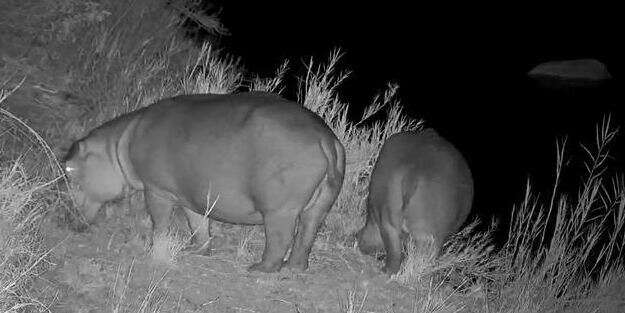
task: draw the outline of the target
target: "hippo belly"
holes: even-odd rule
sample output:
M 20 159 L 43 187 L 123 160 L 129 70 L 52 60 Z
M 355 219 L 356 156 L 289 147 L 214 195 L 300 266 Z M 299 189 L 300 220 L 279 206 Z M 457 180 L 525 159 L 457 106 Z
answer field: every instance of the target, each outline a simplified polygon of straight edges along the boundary
M 210 212 L 210 218 L 218 221 L 236 224 L 253 225 L 263 224 L 263 215 L 257 209 L 251 197 L 240 191 L 225 187 L 214 186 L 212 192 L 211 198 L 207 200 L 207 194 L 198 192 L 193 193 L 181 192 L 175 195 L 178 205 L 182 207 L 188 208 L 197 214 L 202 215 L 206 214 L 207 205 L 207 201 L 214 203 Z

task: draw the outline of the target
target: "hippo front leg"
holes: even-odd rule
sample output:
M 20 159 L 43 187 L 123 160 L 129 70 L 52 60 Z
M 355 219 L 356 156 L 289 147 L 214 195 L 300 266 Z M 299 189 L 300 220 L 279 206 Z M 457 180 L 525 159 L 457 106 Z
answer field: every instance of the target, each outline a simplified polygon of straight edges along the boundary
M 146 209 L 151 217 L 153 228 L 153 234 L 152 239 L 148 246 L 152 246 L 156 239 L 167 235 L 168 233 L 174 203 L 169 197 L 161 195 L 163 194 L 146 188 L 144 193 L 146 205 Z
M 298 210 L 294 209 L 281 210 L 269 212 L 264 215 L 265 239 L 265 246 L 261 262 L 252 265 L 247 269 L 250 271 L 275 272 L 281 269 L 284 257 L 293 240 Z

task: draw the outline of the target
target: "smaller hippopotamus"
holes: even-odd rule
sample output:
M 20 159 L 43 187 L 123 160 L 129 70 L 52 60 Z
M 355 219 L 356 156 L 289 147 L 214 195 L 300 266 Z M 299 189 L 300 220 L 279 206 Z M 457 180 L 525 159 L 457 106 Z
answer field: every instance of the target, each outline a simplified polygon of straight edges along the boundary
M 399 271 L 402 257 L 402 239 L 407 232 L 416 240 L 418 246 L 430 243 L 431 256 L 437 256 L 447 237 L 458 230 L 465 220 L 471 209 L 473 194 L 472 174 L 466 161 L 454 146 L 431 129 L 420 131 L 402 132 L 392 136 L 384 143 L 370 179 L 366 224 L 358 233 L 359 250 L 366 254 L 371 254 L 384 248 L 387 252 L 383 272 L 392 274 Z

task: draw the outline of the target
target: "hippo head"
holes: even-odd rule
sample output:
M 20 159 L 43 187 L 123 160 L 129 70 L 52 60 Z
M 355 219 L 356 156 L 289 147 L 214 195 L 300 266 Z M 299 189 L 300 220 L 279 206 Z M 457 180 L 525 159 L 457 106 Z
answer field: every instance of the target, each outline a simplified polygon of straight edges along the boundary
M 124 191 L 125 181 L 117 161 L 115 145 L 102 140 L 92 139 L 88 137 L 74 142 L 64 159 L 65 172 L 70 182 L 70 193 L 74 202 L 80 211 L 89 223 L 93 223 L 97 214 L 104 203 L 118 198 L 122 196 Z

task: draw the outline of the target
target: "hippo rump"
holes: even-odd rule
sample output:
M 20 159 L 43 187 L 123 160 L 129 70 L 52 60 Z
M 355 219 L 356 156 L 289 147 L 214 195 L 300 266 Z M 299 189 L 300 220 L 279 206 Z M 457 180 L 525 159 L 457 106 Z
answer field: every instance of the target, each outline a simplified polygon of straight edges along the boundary
M 207 197 L 210 192 L 217 200 L 210 212 L 210 218 L 220 221 L 241 224 L 264 224 L 266 240 L 262 261 L 253 265 L 248 269 L 266 272 L 280 271 L 288 248 L 292 251 L 284 265 L 295 269 L 304 270 L 308 268 L 308 257 L 319 227 L 340 191 L 344 177 L 345 155 L 343 146 L 321 118 L 301 105 L 267 93 L 254 92 L 232 95 L 185 95 L 159 101 L 149 106 L 118 117 L 93 130 L 85 137 L 75 142 L 65 158 L 66 173 L 71 183 L 73 198 L 88 222 L 92 222 L 103 203 L 123 197 L 130 190 L 143 191 L 147 210 L 152 220 L 154 237 L 167 232 L 173 210 L 179 208 L 184 209 L 190 226 L 197 231 L 193 242 L 206 242 L 209 234 L 204 218 L 207 208 Z
M 403 239 L 408 232 L 415 240 L 418 247 L 423 246 L 430 249 L 432 257 L 438 255 L 444 241 L 462 225 L 471 209 L 473 194 L 473 183 L 470 169 L 461 154 L 447 141 L 441 137 L 433 130 L 428 129 L 420 132 L 405 132 L 393 135 L 384 144 L 371 175 L 367 208 L 366 224 L 358 234 L 358 241 L 361 252 L 369 254 L 385 249 L 386 253 L 385 265 L 383 271 L 387 273 L 395 273 L 400 269 Z

